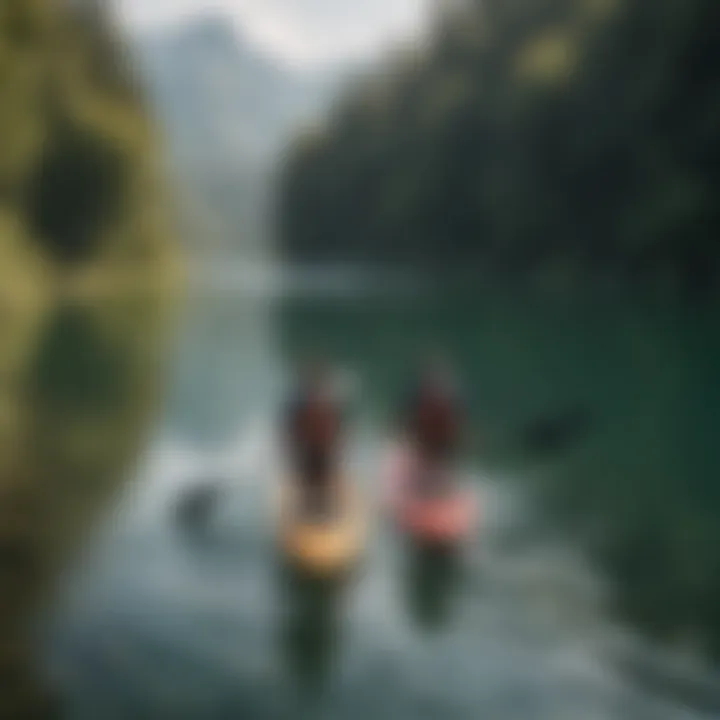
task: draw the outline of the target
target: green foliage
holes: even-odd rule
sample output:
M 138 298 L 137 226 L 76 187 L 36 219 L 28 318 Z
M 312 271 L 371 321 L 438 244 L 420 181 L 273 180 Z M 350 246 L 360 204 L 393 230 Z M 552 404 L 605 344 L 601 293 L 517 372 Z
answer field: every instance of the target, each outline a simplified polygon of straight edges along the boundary
M 91 130 L 68 126 L 56 132 L 48 144 L 29 189 L 29 220 L 36 236 L 54 259 L 66 263 L 72 263 L 92 255 L 106 225 L 118 222 L 125 187 L 123 161 L 116 150 Z
M 153 176 L 153 138 L 145 119 L 145 109 L 124 60 L 124 53 L 98 3 L 89 0 L 70 4 L 53 0 L 6 0 L 0 9 L 0 197 L 7 212 L 20 218 L 28 243 L 32 243 L 49 264 L 60 272 L 94 266 L 112 272 L 112 245 L 138 247 L 136 231 L 146 216 L 155 215 L 160 193 Z M 146 260 L 149 248 L 168 248 L 165 230 L 158 225 L 153 233 L 145 232 L 141 240 L 146 252 L 137 254 Z
M 718 183 L 718 126 L 720 99 L 716 79 L 720 50 L 711 33 L 720 12 L 714 0 L 542 0 L 470 2 L 438 28 L 429 49 L 411 66 L 390 67 L 343 104 L 320 139 L 298 144 L 283 179 L 281 242 L 289 258 L 320 261 L 402 262 L 422 269 L 442 267 L 482 270 L 499 279 L 533 280 L 550 267 L 635 285 L 670 274 L 686 289 L 705 289 L 718 279 L 720 257 L 714 237 L 720 224 L 715 199 Z

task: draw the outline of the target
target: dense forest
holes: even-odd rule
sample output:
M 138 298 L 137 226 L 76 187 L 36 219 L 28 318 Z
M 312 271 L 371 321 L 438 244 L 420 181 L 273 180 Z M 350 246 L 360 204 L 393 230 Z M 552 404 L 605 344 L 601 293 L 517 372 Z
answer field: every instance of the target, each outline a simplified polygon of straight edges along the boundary
M 156 140 L 134 80 L 125 63 L 125 54 L 97 2 L 56 0 L 3 0 L 0 4 L 0 350 L 0 686 L 0 717 L 48 717 L 45 692 L 34 673 L 34 645 L 28 641 L 28 623 L 54 590 L 59 570 L 75 556 L 87 533 L 126 476 L 127 465 L 136 459 L 156 404 L 164 322 L 178 277 L 175 250 L 155 155 Z
M 469 271 L 472 277 L 578 286 L 591 278 L 616 285 L 673 287 L 683 292 L 705 291 L 717 282 L 720 260 L 716 238 L 720 221 L 716 198 L 719 176 L 720 91 L 717 81 L 720 51 L 715 35 L 720 9 L 715 0 L 472 0 L 448 5 L 428 46 L 390 62 L 342 102 L 325 128 L 298 141 L 284 175 L 280 235 L 287 257 L 302 261 L 400 263 L 410 267 Z

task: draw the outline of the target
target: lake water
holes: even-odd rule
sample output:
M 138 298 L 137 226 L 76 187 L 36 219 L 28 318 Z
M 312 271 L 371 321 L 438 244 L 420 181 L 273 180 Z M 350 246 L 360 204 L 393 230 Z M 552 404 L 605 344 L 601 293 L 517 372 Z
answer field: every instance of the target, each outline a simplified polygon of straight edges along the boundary
M 565 519 L 575 511 L 589 539 L 637 526 L 634 516 L 652 494 L 664 514 L 671 497 L 694 478 L 718 473 L 720 462 L 710 434 L 718 427 L 718 346 L 709 312 L 688 314 L 662 307 L 629 310 L 620 304 L 455 295 L 371 292 L 268 292 L 227 285 L 198 288 L 188 302 L 177 341 L 162 421 L 117 509 L 98 532 L 96 544 L 68 581 L 45 638 L 47 669 L 71 720 L 264 718 L 568 720 L 658 720 L 708 717 L 708 711 L 654 682 L 641 682 L 627 667 L 644 662 L 617 663 L 616 647 L 632 642 L 610 614 L 614 592 L 607 575 L 584 557 L 568 528 L 556 529 L 536 504 L 537 498 L 557 497 Z M 482 503 L 485 521 L 458 568 L 411 552 L 379 518 L 374 516 L 365 560 L 356 578 L 338 593 L 322 593 L 283 584 L 274 553 L 271 493 L 278 469 L 272 441 L 273 415 L 291 359 L 318 348 L 337 358 L 357 387 L 348 459 L 358 483 L 369 498 L 378 496 L 377 464 L 389 414 L 413 364 L 426 349 L 443 348 L 456 359 L 466 387 L 472 423 L 466 470 Z M 187 489 L 204 480 L 220 481 L 224 492 L 206 528 L 192 532 L 178 525 L 174 505 Z M 698 518 L 713 490 L 685 505 Z M 616 529 L 603 521 L 616 516 L 624 520 Z

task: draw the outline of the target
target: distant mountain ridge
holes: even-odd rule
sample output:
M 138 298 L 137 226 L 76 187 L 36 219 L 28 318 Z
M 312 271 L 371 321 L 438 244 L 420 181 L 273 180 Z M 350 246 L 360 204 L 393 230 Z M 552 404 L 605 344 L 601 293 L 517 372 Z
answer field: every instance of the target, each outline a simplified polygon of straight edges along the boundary
M 131 40 L 137 72 L 164 135 L 169 167 L 176 190 L 177 214 L 186 245 L 194 253 L 254 260 L 266 258 L 272 244 L 271 207 L 275 171 L 283 166 L 280 152 L 293 138 L 325 115 L 342 85 L 367 69 L 362 63 L 336 64 L 323 69 L 305 70 L 292 68 L 251 41 L 227 15 L 213 13 L 187 20 L 182 24 L 134 36 Z
M 176 189 L 178 218 L 188 247 L 194 252 L 255 258 L 266 255 L 270 243 L 267 212 L 271 185 L 270 177 L 283 145 L 325 105 L 333 89 L 331 78 L 291 71 L 246 38 L 230 19 L 221 15 L 206 15 L 173 27 L 131 38 L 136 69 L 165 137 L 168 162 Z
M 244 37 L 231 21 L 221 15 L 207 15 L 171 29 L 135 37 L 136 59 L 151 101 L 166 131 L 174 160 L 184 165 L 224 168 L 246 165 L 265 165 L 296 125 L 310 119 L 326 95 L 328 83 L 324 78 L 291 72 Z

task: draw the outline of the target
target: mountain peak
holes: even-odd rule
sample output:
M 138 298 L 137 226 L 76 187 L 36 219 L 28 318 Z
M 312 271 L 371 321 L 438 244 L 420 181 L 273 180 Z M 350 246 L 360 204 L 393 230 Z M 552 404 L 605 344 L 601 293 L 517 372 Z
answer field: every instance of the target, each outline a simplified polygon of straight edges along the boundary
M 228 17 L 218 12 L 210 12 L 190 19 L 177 28 L 175 36 L 185 41 L 190 40 L 194 43 L 209 47 L 236 47 L 244 45 L 245 38 L 238 31 L 234 22 Z

